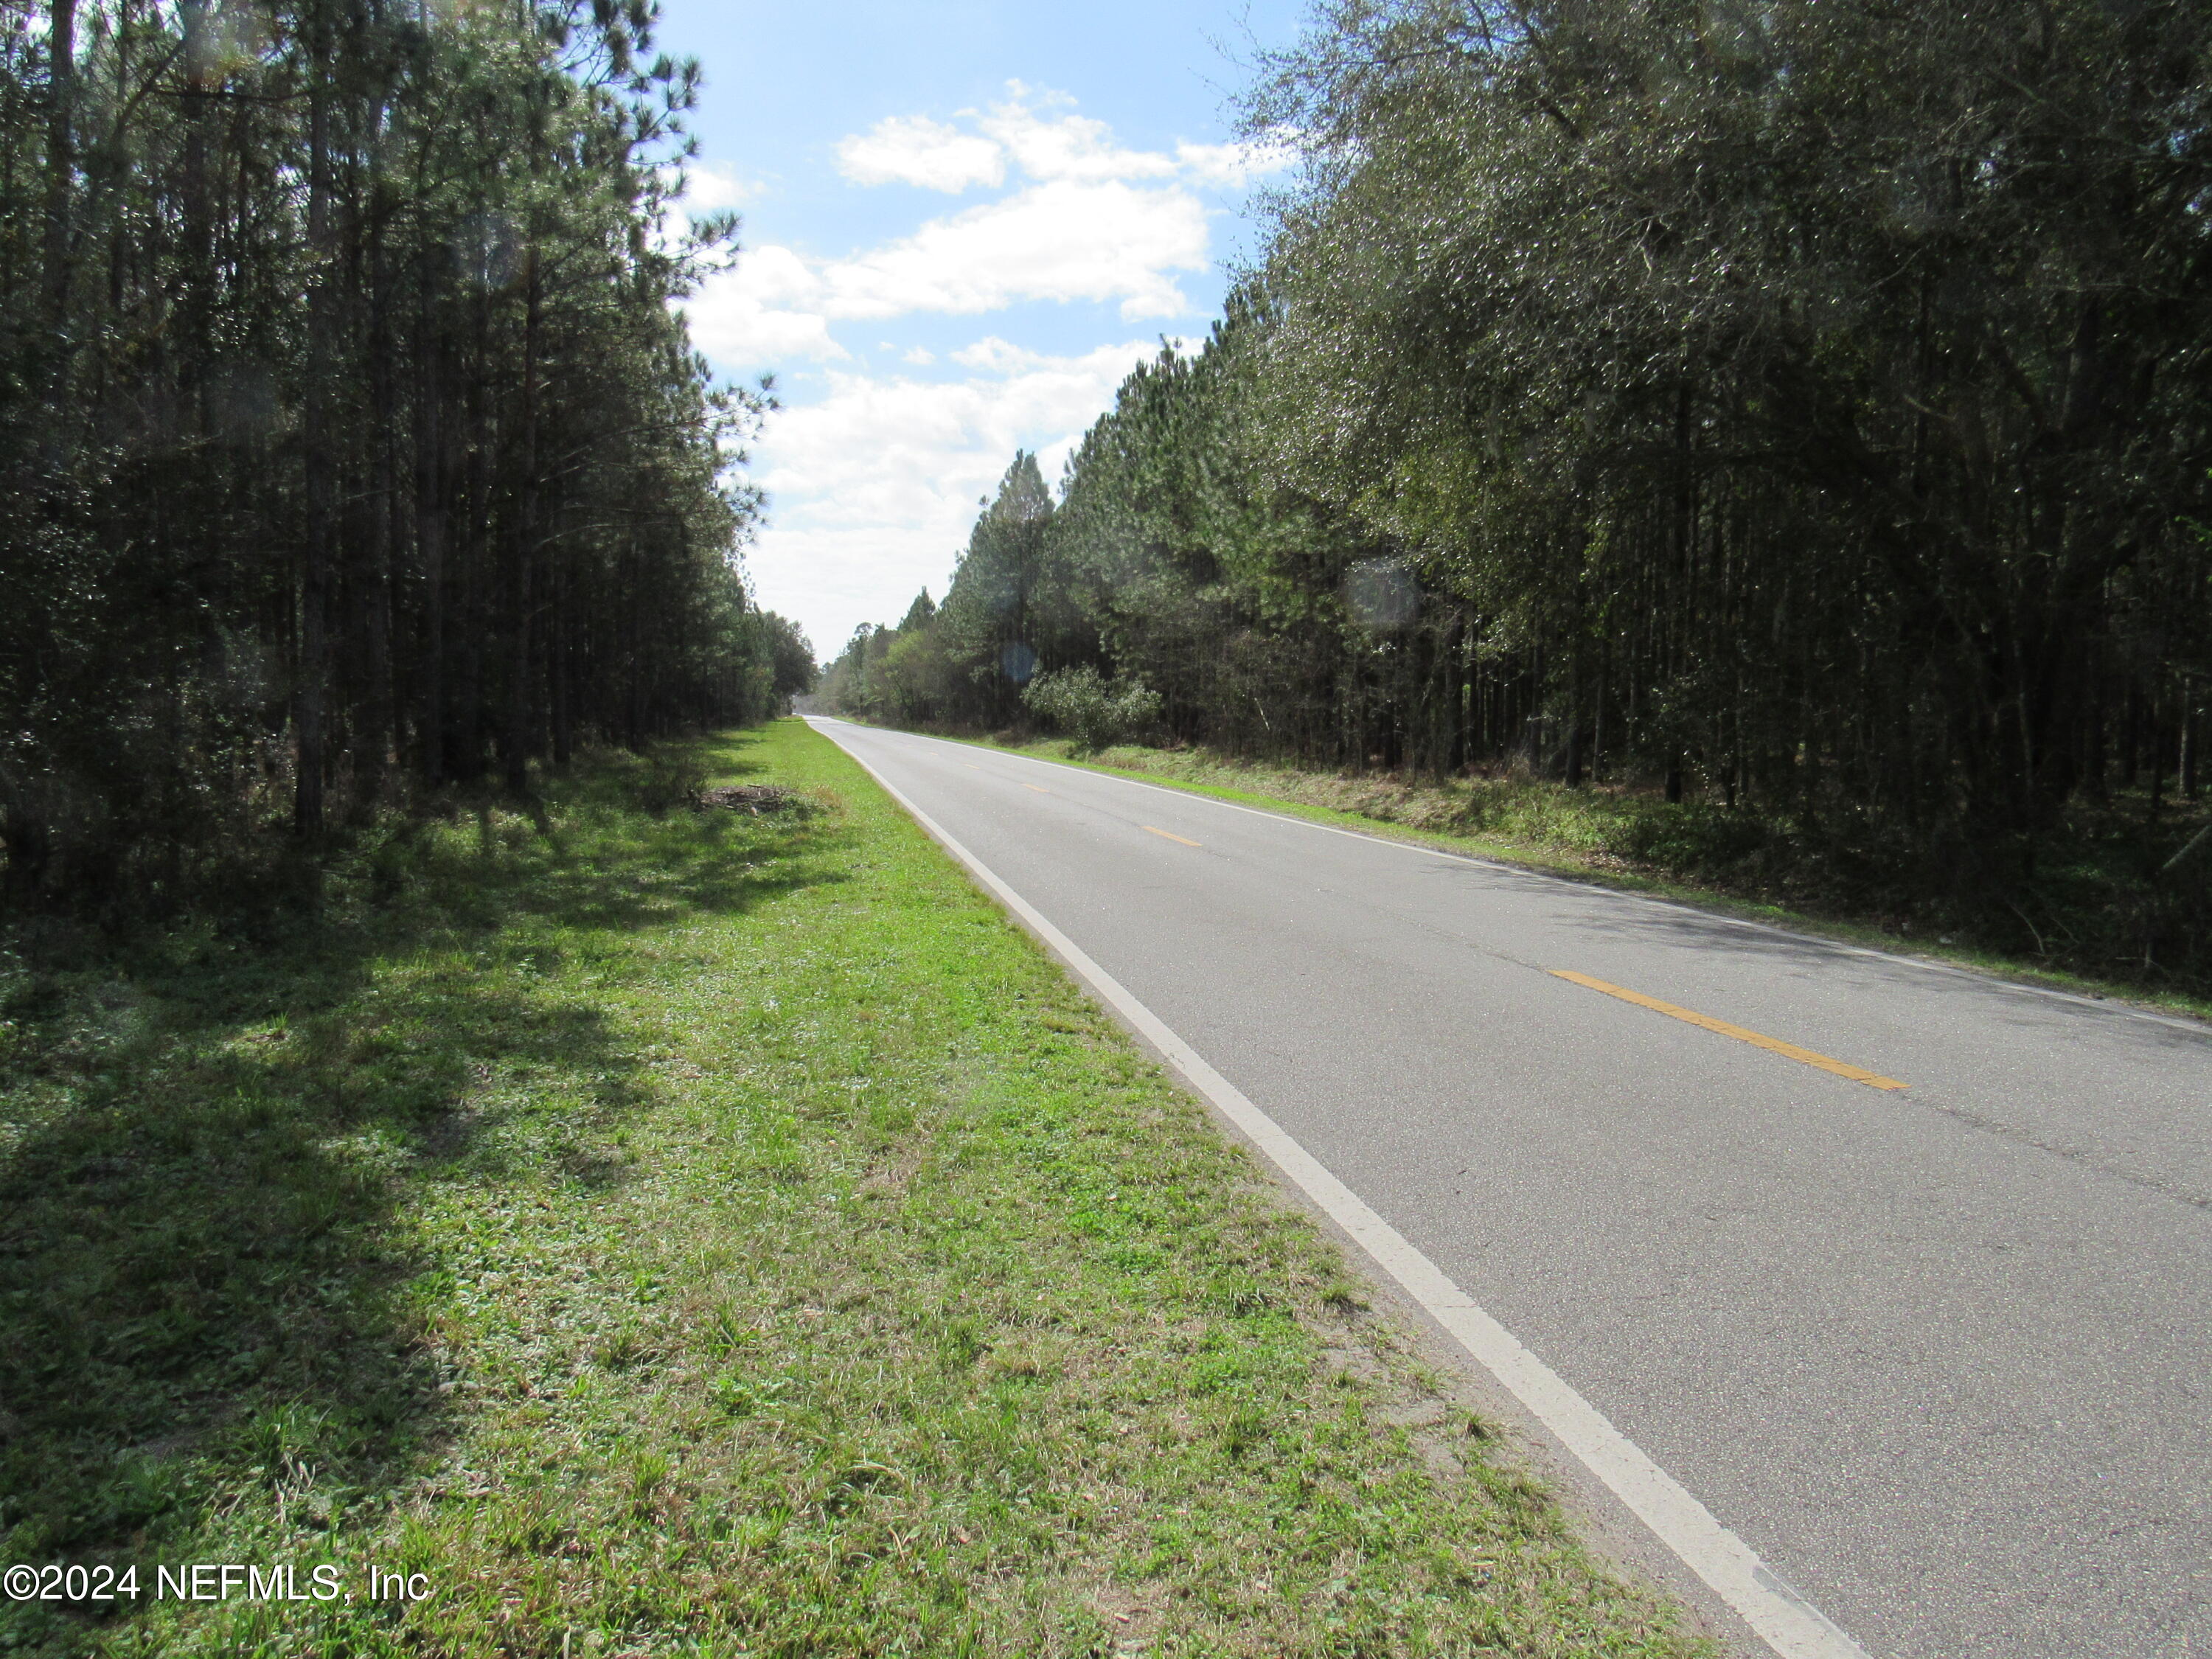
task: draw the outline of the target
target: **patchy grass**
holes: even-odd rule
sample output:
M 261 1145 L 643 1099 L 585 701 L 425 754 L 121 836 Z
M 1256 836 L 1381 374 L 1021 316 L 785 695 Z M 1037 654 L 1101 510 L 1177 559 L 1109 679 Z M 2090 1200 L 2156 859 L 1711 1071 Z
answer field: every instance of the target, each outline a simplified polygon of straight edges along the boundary
M 1120 745 L 1089 753 L 1064 740 L 1000 738 L 988 746 L 1185 788 L 1586 880 L 1594 880 L 1855 943 L 1898 950 L 2094 997 L 2120 997 L 2170 1012 L 2212 1019 L 2212 850 L 2202 847 L 2175 872 L 2160 866 L 2212 821 L 2212 805 L 2170 802 L 2154 823 L 2136 799 L 2098 810 L 2083 806 L 2045 848 L 2035 880 L 2008 894 L 1978 886 L 1929 889 L 1923 855 L 1853 847 L 1711 802 L 1668 803 L 1650 791 L 1504 777 L 1431 781 L 1387 772 L 1334 773 L 1230 757 L 1201 749 Z
M 121 1655 L 1678 1655 L 1698 1650 L 1662 1606 L 1596 1567 L 1475 1419 L 1429 1395 L 1408 1346 L 1363 1306 L 1336 1254 L 836 748 L 790 720 L 644 763 L 604 757 L 558 783 L 534 821 L 494 806 L 368 836 L 331 875 L 319 912 L 184 930 L 125 947 L 58 935 L 17 938 L 1 967 L 0 1560 L 131 1565 L 200 1562 L 332 1567 L 351 1600 L 0 1606 L 0 1650 Z M 771 812 L 690 805 L 738 781 L 782 789 Z M 369 1569 L 422 1576 L 420 1601 L 365 1600 Z

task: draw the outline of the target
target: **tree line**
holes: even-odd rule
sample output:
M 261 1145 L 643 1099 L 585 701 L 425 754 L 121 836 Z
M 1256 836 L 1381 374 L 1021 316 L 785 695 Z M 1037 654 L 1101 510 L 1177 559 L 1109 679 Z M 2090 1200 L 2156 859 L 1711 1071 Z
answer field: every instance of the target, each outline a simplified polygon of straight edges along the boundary
M 1300 147 L 1300 179 L 1268 202 L 1267 244 L 1206 341 L 1139 368 L 1069 461 L 1056 498 L 1023 456 L 977 525 L 945 599 L 848 646 L 830 690 L 880 717 L 992 727 L 1017 719 L 1021 677 L 1085 664 L 1161 695 L 1159 736 L 1330 765 L 1502 773 L 1644 789 L 1723 837 L 1755 821 L 1765 840 L 1904 892 L 1960 894 L 2039 935 L 2034 896 L 2067 881 L 2087 824 L 2127 802 L 2137 896 L 2130 951 L 2193 953 L 2212 939 L 2198 849 L 2172 806 L 2203 785 L 2212 657 L 2212 13 L 2192 4 L 2012 0 L 1628 0 L 1607 5 L 1330 0 L 1300 46 L 1268 61 L 1246 105 L 1251 128 Z
M 652 0 L 515 0 L 460 8 L 408 0 L 0 0 L 0 873 L 11 903 L 125 903 L 179 892 L 289 829 L 309 837 L 415 788 L 486 779 L 517 791 L 589 738 L 635 744 L 688 722 L 755 718 L 811 681 L 811 650 L 792 626 L 749 603 L 737 552 L 761 505 L 738 471 L 768 396 L 714 385 L 670 306 L 735 244 L 727 216 L 669 232 L 699 68 L 653 52 Z

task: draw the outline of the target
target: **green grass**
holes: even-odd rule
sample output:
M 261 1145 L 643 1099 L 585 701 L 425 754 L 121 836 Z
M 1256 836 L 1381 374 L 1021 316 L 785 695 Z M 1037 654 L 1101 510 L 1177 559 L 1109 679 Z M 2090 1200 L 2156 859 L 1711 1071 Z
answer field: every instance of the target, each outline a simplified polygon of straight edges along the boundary
M 1205 750 L 1123 744 L 1086 754 L 1064 738 L 955 739 L 1147 781 L 1668 899 L 1856 944 L 1909 953 L 2094 998 L 2119 998 L 2170 1012 L 2212 1019 L 2212 987 L 2203 957 L 2209 941 L 2189 931 L 2189 960 L 2178 967 L 2138 962 L 2143 909 L 2163 896 L 2148 893 L 2146 874 L 2212 817 L 2202 805 L 2172 804 L 2147 853 L 2139 802 L 2080 816 L 2046 855 L 2028 915 L 2005 905 L 2021 923 L 1863 871 L 1852 872 L 1831 848 L 1794 845 L 1789 830 L 1704 802 L 1670 805 L 1644 791 L 1511 778 L 1425 781 L 1390 773 L 1341 774 L 1231 757 Z M 2203 876 L 2185 871 L 2183 904 L 2203 908 Z
M 119 943 L 26 933 L 0 962 L 0 1562 L 164 1563 L 331 1564 L 357 1596 L 369 1567 L 425 1575 L 425 1601 L 0 1606 L 0 1652 L 134 1655 L 1674 1655 L 1700 1651 L 1663 1606 L 1595 1565 L 1481 1423 L 1437 1397 L 1402 1334 L 1361 1305 L 1334 1250 L 834 746 L 789 720 L 652 764 L 600 757 L 556 783 L 534 818 L 493 805 L 366 836 L 331 871 L 319 907 Z M 805 809 L 760 816 L 673 806 L 691 764 L 714 776 L 790 785 Z

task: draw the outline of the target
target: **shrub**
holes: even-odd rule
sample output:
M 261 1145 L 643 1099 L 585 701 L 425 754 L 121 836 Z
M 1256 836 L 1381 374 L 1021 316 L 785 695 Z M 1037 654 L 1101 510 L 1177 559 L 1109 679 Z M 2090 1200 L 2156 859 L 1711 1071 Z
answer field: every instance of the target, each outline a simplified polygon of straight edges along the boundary
M 1024 690 L 1022 701 L 1030 711 L 1071 737 L 1080 751 L 1095 751 L 1143 731 L 1159 717 L 1161 697 L 1138 680 L 1109 683 L 1088 665 L 1037 676 Z

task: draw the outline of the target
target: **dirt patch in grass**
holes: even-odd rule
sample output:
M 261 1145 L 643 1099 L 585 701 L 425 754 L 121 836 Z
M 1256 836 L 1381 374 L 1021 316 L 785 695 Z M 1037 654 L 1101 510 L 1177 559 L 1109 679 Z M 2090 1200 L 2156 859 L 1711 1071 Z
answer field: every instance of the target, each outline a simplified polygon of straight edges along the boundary
M 807 804 L 790 789 L 775 784 L 737 784 L 702 788 L 696 800 L 702 810 L 722 809 L 745 811 L 755 815 L 802 808 Z

